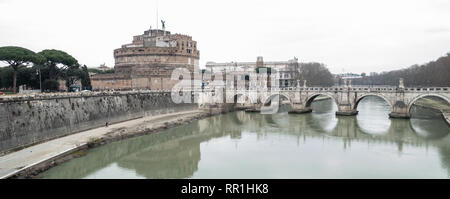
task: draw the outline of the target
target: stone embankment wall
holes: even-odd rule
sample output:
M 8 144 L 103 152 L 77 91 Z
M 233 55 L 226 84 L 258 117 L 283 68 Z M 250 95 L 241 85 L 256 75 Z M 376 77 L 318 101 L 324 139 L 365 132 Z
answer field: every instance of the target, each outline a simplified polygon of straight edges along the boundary
M 419 100 L 413 105 L 420 107 L 429 109 L 438 113 L 439 113 L 449 126 L 450 128 L 450 104 L 449 104 L 446 102 L 439 99 L 438 99 L 423 98 Z
M 198 108 L 197 104 L 176 104 L 172 102 L 170 91 L 135 91 L 131 92 L 106 92 L 84 93 L 44 94 L 9 97 L 0 97 L 0 153 L 30 145 L 51 139 L 98 127 L 105 126 L 106 122 L 113 123 L 134 119 L 146 116 L 189 110 L 193 110 Z

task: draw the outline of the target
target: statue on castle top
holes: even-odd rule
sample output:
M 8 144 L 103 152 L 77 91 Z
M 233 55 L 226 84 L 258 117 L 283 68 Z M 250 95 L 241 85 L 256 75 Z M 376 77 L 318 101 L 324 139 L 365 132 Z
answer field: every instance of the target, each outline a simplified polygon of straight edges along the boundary
M 163 31 L 165 28 L 165 21 L 163 20 L 161 20 L 162 26 Z

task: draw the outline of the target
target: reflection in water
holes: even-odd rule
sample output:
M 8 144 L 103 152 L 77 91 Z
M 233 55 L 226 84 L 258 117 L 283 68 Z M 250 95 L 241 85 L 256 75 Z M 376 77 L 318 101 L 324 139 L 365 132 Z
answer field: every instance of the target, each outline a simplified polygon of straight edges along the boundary
M 179 127 L 153 134 L 124 140 L 89 150 L 86 156 L 69 161 L 42 174 L 43 178 L 448 178 L 450 174 L 450 139 L 448 133 L 449 129 L 441 119 L 409 120 L 388 119 L 384 102 L 376 99 L 367 98 L 358 105 L 359 115 L 355 117 L 336 117 L 334 113 L 336 109 L 335 104 L 330 100 L 314 102 L 312 114 L 293 114 L 281 113 L 270 115 L 265 115 L 254 113 L 236 112 L 204 119 Z M 366 114 L 367 110 L 378 117 L 373 117 Z M 374 106 L 379 108 L 369 109 L 365 106 Z
M 337 105 L 331 100 L 330 99 L 323 101 L 319 101 L 312 103 L 313 114 L 311 114 L 312 118 L 311 117 L 311 122 L 318 125 L 318 127 L 322 127 L 325 131 L 329 132 L 336 127 L 338 121 L 336 117 L 334 116 L 336 111 L 338 110 Z
M 447 136 L 449 132 L 449 128 L 446 128 L 447 125 L 443 119 L 440 118 L 434 119 L 438 121 L 434 122 L 429 122 L 429 119 L 416 119 L 412 118 L 410 123 L 411 127 L 418 136 L 425 138 L 429 140 L 436 140 L 441 139 Z
M 391 125 L 391 121 L 388 116 L 391 110 L 389 105 L 383 98 L 374 96 L 367 96 L 361 100 L 358 106 L 358 110 L 359 112 L 357 116 L 358 124 L 361 130 L 369 134 L 382 134 L 388 131 L 388 130 Z

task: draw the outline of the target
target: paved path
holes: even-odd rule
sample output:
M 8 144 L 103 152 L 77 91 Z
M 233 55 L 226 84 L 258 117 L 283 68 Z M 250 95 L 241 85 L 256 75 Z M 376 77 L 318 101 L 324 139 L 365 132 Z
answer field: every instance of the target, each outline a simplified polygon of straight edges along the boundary
M 166 114 L 155 116 L 150 116 L 128 121 L 110 125 L 107 127 L 101 127 L 93 129 L 70 135 L 39 144 L 14 152 L 5 155 L 0 157 L 0 179 L 7 178 L 23 170 L 64 153 L 86 145 L 90 140 L 102 137 L 114 129 L 135 127 L 141 125 L 159 125 L 170 120 L 177 120 L 186 116 L 199 114 L 202 111 L 196 110 L 192 111 L 188 111 Z

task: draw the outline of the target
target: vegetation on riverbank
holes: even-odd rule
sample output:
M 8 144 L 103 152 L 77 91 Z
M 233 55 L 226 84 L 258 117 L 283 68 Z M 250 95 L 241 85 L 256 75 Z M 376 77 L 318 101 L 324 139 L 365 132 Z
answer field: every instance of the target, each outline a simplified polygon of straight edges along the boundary
M 36 53 L 25 48 L 13 46 L 8 46 L 4 47 L 0 47 L 0 61 L 3 61 L 9 65 L 5 67 L 0 67 L 0 90 L 11 90 L 16 94 L 18 85 L 26 85 L 28 88 L 54 91 L 59 89 L 59 84 L 57 80 L 65 80 L 67 88 L 77 80 L 81 80 L 83 89 L 90 89 L 91 85 L 87 67 L 85 65 L 81 66 L 76 59 L 64 51 L 58 50 L 46 50 Z
M 450 86 L 450 53 L 444 56 L 439 58 L 435 61 L 430 62 L 422 65 L 414 65 L 405 69 L 391 71 L 378 73 L 371 73 L 370 76 L 366 76 L 360 79 L 354 79 L 352 82 L 353 85 L 385 85 L 398 86 L 398 82 L 400 78 L 404 79 L 405 86 L 410 87 L 422 86 L 445 87 Z

